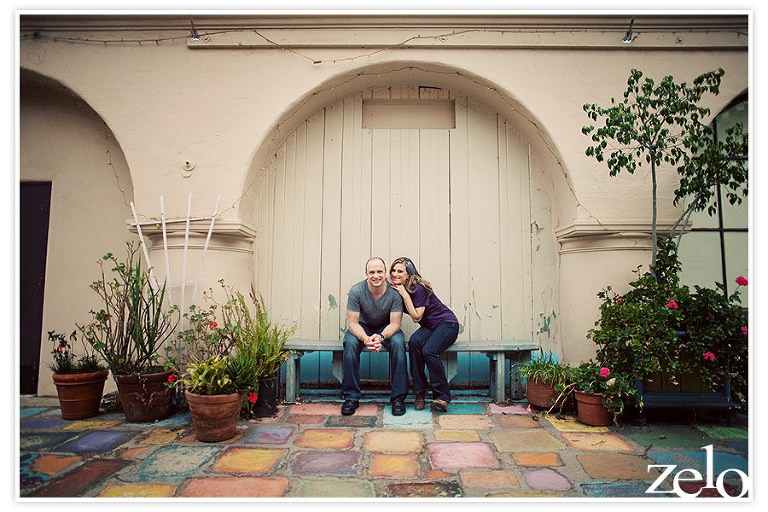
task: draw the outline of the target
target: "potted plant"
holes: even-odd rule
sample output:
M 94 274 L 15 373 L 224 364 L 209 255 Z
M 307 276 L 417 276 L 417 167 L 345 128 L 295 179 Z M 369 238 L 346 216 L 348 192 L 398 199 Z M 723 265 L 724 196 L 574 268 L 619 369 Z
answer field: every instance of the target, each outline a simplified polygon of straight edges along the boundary
M 528 401 L 531 405 L 540 409 L 550 409 L 554 406 L 559 406 L 563 404 L 563 400 L 555 401 L 567 385 L 568 365 L 560 365 L 550 351 L 520 365 L 519 370 L 526 379 L 526 390 Z
M 240 350 L 248 352 L 258 363 L 259 373 L 258 377 L 259 393 L 253 409 L 253 414 L 257 417 L 273 416 L 276 412 L 279 392 L 279 370 L 287 358 L 287 352 L 284 348 L 286 342 L 297 326 L 288 327 L 272 322 L 262 299 L 256 297 L 255 291 L 251 290 L 248 302 L 240 292 L 232 290 L 221 282 L 228 300 L 222 309 L 225 336 Z
M 216 318 L 217 304 L 204 309 L 193 305 L 183 317 L 189 321 L 189 327 L 179 333 L 180 349 L 168 365 L 175 371 L 168 386 L 178 386 L 185 390 L 185 397 L 190 410 L 197 439 L 204 442 L 217 442 L 229 439 L 235 435 L 245 393 L 249 392 L 250 397 L 256 397 L 259 372 L 258 361 L 248 344 L 232 340 L 225 335 L 226 330 L 218 325 Z
M 92 283 L 91 288 L 99 295 L 104 307 L 98 311 L 91 311 L 92 319 L 87 325 L 78 326 L 85 338 L 104 360 L 111 371 L 116 382 L 121 402 L 128 422 L 147 422 L 162 419 L 170 414 L 172 399 L 172 390 L 164 386 L 172 372 L 164 370 L 160 358 L 166 341 L 172 336 L 178 322 L 176 307 L 164 308 L 165 286 L 154 282 L 148 270 L 142 270 L 138 254 L 138 245 L 128 241 L 125 261 L 119 261 L 111 252 L 100 259 L 101 279 Z M 107 279 L 106 262 L 111 263 L 111 277 Z
M 64 334 L 48 331 L 48 338 L 53 344 L 52 354 L 54 358 L 54 363 L 48 367 L 54 372 L 52 377 L 57 389 L 62 418 L 66 420 L 74 420 L 92 417 L 98 415 L 105 382 L 109 373 L 99 361 L 96 354 L 89 351 L 83 342 L 84 355 L 78 356 Z M 69 335 L 69 341 L 73 342 L 77 340 L 76 330 Z
M 605 426 L 618 422 L 627 405 L 636 404 L 638 399 L 633 374 L 616 374 L 607 367 L 591 360 L 582 363 L 571 371 L 569 377 L 572 382 L 568 385 L 573 391 L 577 406 L 577 416 L 579 421 L 585 424 L 595 426 Z

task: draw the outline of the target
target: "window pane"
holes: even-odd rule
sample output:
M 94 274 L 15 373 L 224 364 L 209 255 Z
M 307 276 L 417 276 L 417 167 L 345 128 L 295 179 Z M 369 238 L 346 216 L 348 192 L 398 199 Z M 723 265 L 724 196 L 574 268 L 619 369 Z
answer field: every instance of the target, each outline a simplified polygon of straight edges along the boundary
M 745 101 L 730 108 L 719 115 L 716 120 L 717 125 L 717 136 L 721 141 L 725 136 L 726 130 L 738 123 L 741 123 L 745 132 L 748 132 L 748 102 Z M 748 225 L 748 199 L 745 197 L 740 205 L 731 205 L 727 198 L 723 195 L 723 226 L 729 228 L 746 228 Z
M 703 287 L 714 287 L 714 283 L 722 281 L 719 234 L 715 232 L 689 232 L 682 237 L 679 249 L 679 256 L 682 263 L 681 284 L 691 286 L 697 284 Z

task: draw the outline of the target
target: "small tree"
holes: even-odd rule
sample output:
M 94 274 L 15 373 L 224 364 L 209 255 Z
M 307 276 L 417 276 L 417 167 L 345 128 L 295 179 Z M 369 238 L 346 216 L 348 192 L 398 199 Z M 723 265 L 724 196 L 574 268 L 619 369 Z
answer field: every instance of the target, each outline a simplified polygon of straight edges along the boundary
M 706 209 L 711 216 L 717 208 L 710 203 L 719 184 L 731 204 L 740 203 L 746 194 L 747 169 L 746 160 L 747 137 L 739 124 L 727 130 L 724 140 L 717 140 L 712 126 L 708 123 L 709 109 L 698 105 L 704 93 L 719 94 L 719 88 L 724 71 L 720 69 L 699 75 L 690 87 L 684 82 L 677 85 L 672 76 L 667 76 L 657 85 L 640 71 L 632 68 L 622 100 L 619 104 L 612 98 L 610 107 L 601 107 L 594 104 L 584 104 L 583 109 L 593 121 L 604 118 L 604 127 L 584 126 L 582 132 L 590 136 L 594 145 L 587 147 L 586 155 L 596 158 L 598 162 L 606 161 L 611 177 L 623 170 L 632 173 L 645 162 L 650 166 L 652 182 L 652 251 L 651 272 L 656 267 L 657 249 L 657 169 L 664 164 L 675 166 L 680 178 L 679 186 L 675 191 L 674 206 L 684 200 L 690 201 L 673 227 L 670 236 L 679 228 L 681 237 L 691 213 Z

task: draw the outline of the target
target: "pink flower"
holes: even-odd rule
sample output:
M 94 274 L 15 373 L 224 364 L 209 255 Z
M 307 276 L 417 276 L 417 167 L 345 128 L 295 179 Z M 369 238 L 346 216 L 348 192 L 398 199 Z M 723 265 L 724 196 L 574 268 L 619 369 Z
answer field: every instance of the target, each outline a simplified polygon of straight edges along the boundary
M 676 309 L 678 308 L 678 304 L 673 300 L 672 300 L 666 304 L 667 307 L 672 309 Z
M 745 277 L 741 276 L 738 276 L 736 279 L 736 283 L 741 286 L 746 286 L 748 285 L 748 281 Z
M 604 367 L 603 366 L 600 370 L 600 372 L 601 376 L 605 378 L 609 376 L 611 372 L 610 371 L 608 368 Z
M 531 413 L 529 412 L 531 412 L 531 408 L 530 403 L 527 407 L 527 412 Z
M 715 357 L 715 355 L 711 352 L 705 352 L 703 355 L 704 359 L 714 361 Z
M 748 335 L 748 327 L 746 326 L 742 326 L 741 330 L 743 335 Z

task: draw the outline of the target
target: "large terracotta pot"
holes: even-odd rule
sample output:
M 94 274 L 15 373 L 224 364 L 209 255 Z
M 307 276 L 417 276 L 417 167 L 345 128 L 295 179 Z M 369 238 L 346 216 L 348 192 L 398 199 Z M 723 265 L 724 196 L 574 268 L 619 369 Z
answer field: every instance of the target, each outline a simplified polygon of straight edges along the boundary
M 89 418 L 98 415 L 105 382 L 108 376 L 108 370 L 77 374 L 53 374 L 53 380 L 57 388 L 62 418 L 66 420 L 75 420 Z
M 239 419 L 245 393 L 243 392 L 224 395 L 200 395 L 184 391 L 192 417 L 196 439 L 203 442 L 217 442 L 230 439 L 235 436 L 237 423 Z
M 602 404 L 602 394 L 591 394 L 576 390 L 575 395 L 577 406 L 577 417 L 580 422 L 592 426 L 607 426 L 613 424 L 613 413 Z
M 166 418 L 169 414 L 171 409 L 173 389 L 167 386 L 168 378 L 173 372 L 168 371 L 159 373 L 136 375 L 114 375 L 123 409 L 127 422 L 140 423 L 157 421 Z

